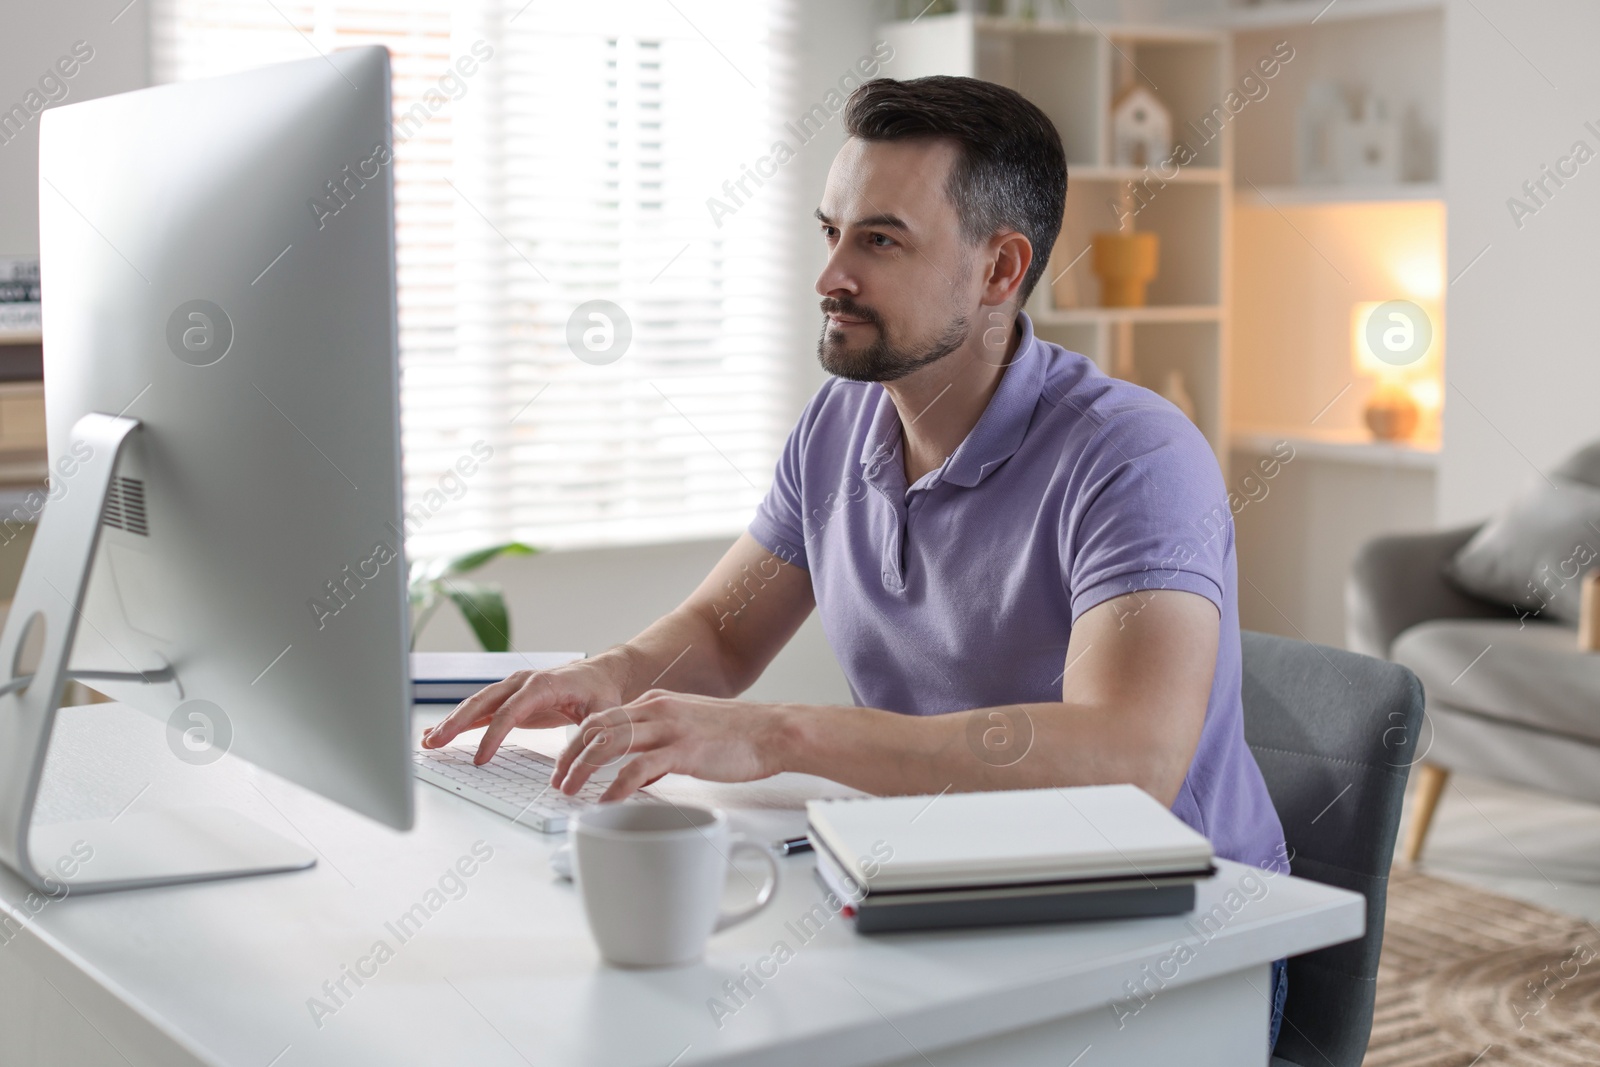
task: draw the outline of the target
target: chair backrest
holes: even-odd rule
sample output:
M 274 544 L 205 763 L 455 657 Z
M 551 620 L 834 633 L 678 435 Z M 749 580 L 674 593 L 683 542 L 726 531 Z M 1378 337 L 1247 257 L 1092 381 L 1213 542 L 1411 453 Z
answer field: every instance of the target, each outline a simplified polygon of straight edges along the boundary
M 1366 933 L 1360 940 L 1291 958 L 1288 969 L 1288 994 L 1275 1056 L 1302 1067 L 1360 1067 L 1370 1038 L 1388 880 L 1404 792 L 1423 717 L 1423 687 L 1412 672 L 1399 665 L 1350 652 L 1259 633 L 1243 633 L 1243 703 L 1245 732 L 1283 825 L 1293 874 L 1362 893 L 1367 899 Z

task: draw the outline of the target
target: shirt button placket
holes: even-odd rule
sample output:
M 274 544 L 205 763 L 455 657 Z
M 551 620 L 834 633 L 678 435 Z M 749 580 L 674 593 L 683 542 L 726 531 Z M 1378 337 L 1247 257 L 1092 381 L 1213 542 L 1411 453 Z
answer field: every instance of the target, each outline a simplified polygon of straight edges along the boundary
M 904 590 L 903 571 L 903 547 L 905 534 L 906 508 L 889 500 L 889 514 L 884 542 L 882 546 L 882 578 L 884 587 L 887 591 L 898 593 Z
M 897 593 L 903 592 L 905 588 L 905 560 L 907 539 L 909 535 L 910 505 L 909 500 L 891 504 L 892 513 L 889 533 L 883 548 L 883 577 L 886 590 Z M 908 494 L 912 500 L 916 499 L 916 494 Z

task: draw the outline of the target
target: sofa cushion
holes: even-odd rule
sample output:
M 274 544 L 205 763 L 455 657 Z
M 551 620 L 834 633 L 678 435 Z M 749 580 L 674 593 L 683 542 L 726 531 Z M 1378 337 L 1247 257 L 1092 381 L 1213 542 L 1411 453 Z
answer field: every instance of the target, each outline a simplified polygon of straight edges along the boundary
M 1392 659 L 1410 668 L 1422 680 L 1429 708 L 1443 705 L 1491 718 L 1600 744 L 1600 653 L 1577 652 L 1575 632 L 1568 627 L 1546 623 L 1488 620 L 1439 620 L 1420 624 L 1403 632 L 1393 646 Z
M 1540 617 L 1577 624 L 1579 614 L 1579 592 L 1582 575 L 1600 563 L 1600 488 L 1557 477 L 1539 485 L 1489 521 L 1445 564 L 1445 575 L 1466 592 Z
M 1588 445 L 1567 459 L 1552 472 L 1552 477 L 1581 483 L 1600 489 L 1600 440 Z

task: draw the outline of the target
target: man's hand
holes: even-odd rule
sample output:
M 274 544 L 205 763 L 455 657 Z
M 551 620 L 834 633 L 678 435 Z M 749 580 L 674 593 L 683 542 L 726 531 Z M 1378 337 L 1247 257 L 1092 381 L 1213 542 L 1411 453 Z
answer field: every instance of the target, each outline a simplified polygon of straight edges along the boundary
M 668 773 L 682 773 L 710 781 L 739 782 L 765 778 L 783 769 L 779 760 L 784 747 L 784 718 L 778 706 L 652 690 L 630 703 L 597 713 L 585 719 L 580 735 L 560 754 L 551 785 L 569 795 L 575 794 L 596 770 L 632 753 L 632 757 L 601 796 L 602 801 L 620 800 Z
M 650 689 L 665 685 L 680 691 L 733 696 L 751 686 L 815 607 L 809 575 L 803 568 L 785 563 L 745 532 L 687 600 L 631 640 L 587 660 L 544 671 L 522 671 L 471 696 L 423 737 L 424 748 L 440 748 L 466 730 L 487 726 L 474 761 L 480 765 L 489 761 L 512 729 L 565 727 L 635 700 L 636 707 Z M 713 701 L 719 708 L 731 702 Z
M 425 748 L 441 748 L 462 732 L 488 725 L 474 759 L 476 765 L 487 763 L 513 727 L 552 728 L 578 723 L 597 713 L 617 707 L 622 702 L 623 684 L 618 677 L 624 673 L 614 661 L 602 656 L 546 670 L 523 670 L 487 687 L 458 705 L 451 714 L 424 735 L 422 743 Z

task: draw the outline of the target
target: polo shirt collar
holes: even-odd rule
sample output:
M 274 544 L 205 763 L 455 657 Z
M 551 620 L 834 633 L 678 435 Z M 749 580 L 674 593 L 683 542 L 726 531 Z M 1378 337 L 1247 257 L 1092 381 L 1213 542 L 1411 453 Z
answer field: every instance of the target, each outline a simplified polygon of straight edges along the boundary
M 901 428 L 897 410 L 886 390 L 877 384 L 878 401 L 870 427 L 863 441 L 859 459 L 869 481 L 878 481 L 882 470 L 889 469 L 891 464 L 898 464 L 902 446 Z
M 945 465 L 943 480 L 966 487 L 974 487 L 1015 453 L 1022 443 L 1037 406 L 1043 386 L 1045 361 L 1038 349 L 1031 320 L 1027 314 L 1019 311 L 1017 321 L 1019 336 L 1015 352 L 982 416 Z
M 1019 336 L 1016 350 L 979 420 L 943 466 L 939 478 L 943 481 L 969 488 L 975 486 L 1017 451 L 1025 436 L 1042 391 L 1045 366 L 1029 315 L 1019 311 L 1017 318 Z M 880 388 L 879 403 L 858 459 L 871 478 L 877 468 L 900 458 L 902 445 L 901 428 L 897 410 L 887 392 Z

